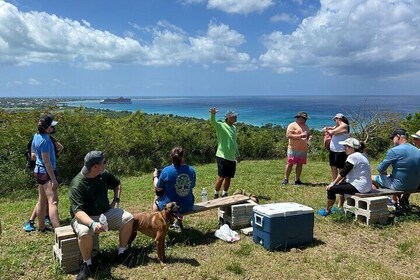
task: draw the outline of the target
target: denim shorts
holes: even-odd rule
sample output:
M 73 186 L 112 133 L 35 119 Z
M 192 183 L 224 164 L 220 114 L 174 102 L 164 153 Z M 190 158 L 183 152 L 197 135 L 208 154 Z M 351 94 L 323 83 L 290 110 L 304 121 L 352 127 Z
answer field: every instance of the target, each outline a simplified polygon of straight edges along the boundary
M 393 189 L 396 190 L 393 180 L 392 176 L 388 175 L 376 175 L 375 177 L 375 181 L 381 185 L 381 187 L 389 189 Z

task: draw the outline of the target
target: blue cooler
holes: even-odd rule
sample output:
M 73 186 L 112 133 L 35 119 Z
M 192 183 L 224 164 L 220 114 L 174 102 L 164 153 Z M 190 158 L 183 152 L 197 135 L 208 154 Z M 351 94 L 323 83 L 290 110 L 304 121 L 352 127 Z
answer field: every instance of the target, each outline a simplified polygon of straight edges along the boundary
M 292 202 L 286 202 L 282 203 L 277 203 L 253 206 L 253 241 L 261 245 L 268 250 L 282 249 L 304 244 L 313 241 L 314 213 L 313 209 L 307 206 Z

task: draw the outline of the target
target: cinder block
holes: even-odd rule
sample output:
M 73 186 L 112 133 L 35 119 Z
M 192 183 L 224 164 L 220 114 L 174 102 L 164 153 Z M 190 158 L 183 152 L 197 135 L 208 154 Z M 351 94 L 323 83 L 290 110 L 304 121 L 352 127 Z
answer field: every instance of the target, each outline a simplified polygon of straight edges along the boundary
M 389 217 L 389 213 L 387 207 L 387 196 L 369 197 L 360 197 L 353 195 L 345 195 L 344 209 L 346 213 L 349 212 L 354 214 L 357 221 L 370 225 L 376 223 L 386 223 Z
M 358 204 L 358 208 L 362 209 L 369 210 L 386 209 L 387 205 L 387 197 L 381 196 L 377 197 L 372 197 L 360 198 L 357 203 Z
M 229 206 L 219 207 L 218 212 L 218 218 L 221 223 L 225 223 L 229 224 L 232 229 L 234 229 L 249 226 L 253 213 L 253 207 L 258 204 L 251 200 L 248 200 L 247 203 L 241 204 L 231 205 Z
M 366 216 L 360 215 L 356 215 L 356 217 L 357 221 L 361 222 L 361 223 L 369 225 L 376 224 L 385 224 L 388 220 L 388 216 L 384 217 L 372 218 L 367 218 Z
M 54 237 L 55 243 L 53 246 L 53 256 L 54 260 L 58 261 L 61 268 L 67 273 L 77 271 L 80 267 L 81 260 L 82 260 L 77 238 L 70 225 L 64 227 L 56 228 Z M 93 247 L 92 256 L 96 255 L 99 251 L 99 235 L 94 233 L 93 238 Z
M 63 256 L 62 251 L 58 246 L 58 244 L 54 244 L 53 247 L 53 257 L 55 261 L 57 261 L 65 273 L 68 273 L 73 272 L 78 270 L 80 266 L 81 258 L 80 252 L 76 253 L 78 254 L 64 255 Z
M 61 240 L 70 238 L 75 237 L 76 237 L 76 235 L 73 231 L 72 227 L 69 225 L 70 226 L 65 226 L 57 228 L 55 228 L 55 243 L 57 243 L 59 244 Z
M 346 195 L 348 194 L 344 195 L 345 200 L 344 204 L 345 208 L 346 206 L 349 207 L 355 207 L 357 206 L 357 202 L 359 198 L 355 196 L 351 195 Z
M 70 237 L 72 238 L 64 239 L 60 240 L 59 245 L 59 247 L 62 251 L 67 252 L 75 251 L 79 251 L 78 242 L 77 237 Z
M 356 209 L 355 214 L 358 215 L 364 216 L 368 218 L 372 218 L 385 217 L 383 216 L 388 217 L 389 215 L 389 213 L 387 209 L 375 211 L 371 211 L 362 209 Z

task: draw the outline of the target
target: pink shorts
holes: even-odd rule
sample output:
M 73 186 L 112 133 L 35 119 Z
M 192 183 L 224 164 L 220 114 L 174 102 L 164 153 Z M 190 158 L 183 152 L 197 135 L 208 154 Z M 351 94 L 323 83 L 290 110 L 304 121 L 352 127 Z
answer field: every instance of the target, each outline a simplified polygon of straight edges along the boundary
M 306 164 L 307 162 L 307 154 L 306 152 L 296 151 L 288 149 L 287 154 L 287 164 L 291 165 L 298 164 Z

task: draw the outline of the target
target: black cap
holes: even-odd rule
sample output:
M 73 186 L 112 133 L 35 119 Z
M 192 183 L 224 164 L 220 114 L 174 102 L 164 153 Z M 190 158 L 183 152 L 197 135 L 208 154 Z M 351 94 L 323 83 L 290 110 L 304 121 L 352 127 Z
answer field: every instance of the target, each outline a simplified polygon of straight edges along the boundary
M 403 136 L 407 138 L 408 138 L 408 134 L 406 130 L 401 128 L 397 128 L 399 129 L 395 129 L 390 136 L 390 139 L 392 139 L 396 136 Z

